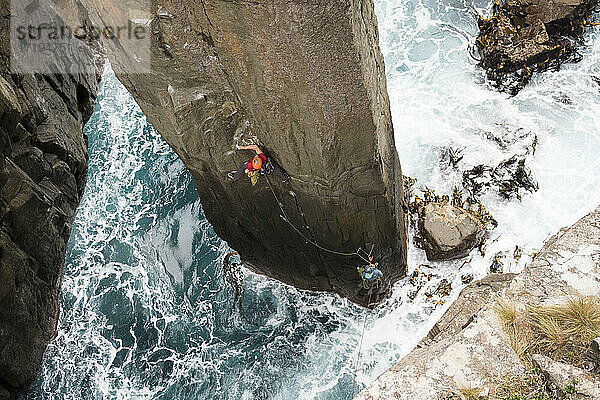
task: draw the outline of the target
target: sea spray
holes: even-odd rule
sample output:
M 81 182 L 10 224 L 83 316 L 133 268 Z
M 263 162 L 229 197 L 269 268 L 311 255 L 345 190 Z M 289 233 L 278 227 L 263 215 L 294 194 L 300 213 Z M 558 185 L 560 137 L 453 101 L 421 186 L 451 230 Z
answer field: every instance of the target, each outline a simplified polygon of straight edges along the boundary
M 40 377 L 24 398 L 145 399 L 348 399 L 351 393 L 357 349 L 365 313 L 367 322 L 357 380 L 361 388 L 408 353 L 443 313 L 464 285 L 461 276 L 484 277 L 496 253 L 521 248 L 524 255 L 504 271 L 520 270 L 547 236 L 576 220 L 596 206 L 600 182 L 600 116 L 599 87 L 592 78 L 600 76 L 600 46 L 594 29 L 587 33 L 582 63 L 565 65 L 560 71 L 537 75 L 515 98 L 493 91 L 468 53 L 477 33 L 476 14 L 489 12 L 488 1 L 410 0 L 405 2 L 377 1 L 381 47 L 384 52 L 396 140 L 404 172 L 438 192 L 449 193 L 462 182 L 462 173 L 478 165 L 495 166 L 523 149 L 522 131 L 534 133 L 538 139 L 535 155 L 528 155 L 525 162 L 540 189 L 506 201 L 496 190 L 482 192 L 481 200 L 498 222 L 484 256 L 475 251 L 465 260 L 431 263 L 411 244 L 409 251 L 409 276 L 396 284 L 392 297 L 379 309 L 368 311 L 332 294 L 303 292 L 242 269 L 244 317 L 232 310 L 234 291 L 223 282 L 222 259 L 231 249 L 217 237 L 204 217 L 190 174 L 152 127 L 109 68 L 105 74 L 95 114 L 86 127 L 90 149 L 89 181 L 72 231 L 60 300 L 62 311 L 58 334 L 47 351 Z M 444 282 L 452 288 L 443 305 L 427 296 Z M 443 155 L 450 149 L 463 149 L 455 168 L 448 168 Z M 431 278 L 413 286 L 410 279 L 417 268 Z M 502 147 L 489 136 L 503 137 Z

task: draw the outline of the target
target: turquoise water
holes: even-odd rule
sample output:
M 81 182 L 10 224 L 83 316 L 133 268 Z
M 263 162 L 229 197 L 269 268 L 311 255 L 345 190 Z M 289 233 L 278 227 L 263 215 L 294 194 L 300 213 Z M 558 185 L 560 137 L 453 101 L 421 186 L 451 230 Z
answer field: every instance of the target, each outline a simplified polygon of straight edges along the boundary
M 90 156 L 89 181 L 74 224 L 68 250 L 60 299 L 62 309 L 57 336 L 47 350 L 39 378 L 23 398 L 32 399 L 351 399 L 355 365 L 358 389 L 363 387 L 409 352 L 451 303 L 437 305 L 424 295 L 445 279 L 453 285 L 452 301 L 458 294 L 464 272 L 483 277 L 496 251 L 511 251 L 517 243 L 528 253 L 539 247 L 547 236 L 593 209 L 600 191 L 599 88 L 590 77 L 600 71 L 600 48 L 594 31 L 588 34 L 583 63 L 565 66 L 560 72 L 537 75 L 526 89 L 513 99 L 488 89 L 481 72 L 467 54 L 476 34 L 475 10 L 486 13 L 487 2 L 460 0 L 376 1 L 397 143 L 405 174 L 419 178 L 419 183 L 443 192 L 460 182 L 463 171 L 477 164 L 495 165 L 526 148 L 523 130 L 538 135 L 537 152 L 527 157 L 527 164 L 541 187 L 535 194 L 524 194 L 523 201 L 501 199 L 493 190 L 485 193 L 484 202 L 500 223 L 485 256 L 473 253 L 468 264 L 458 269 L 462 262 L 431 263 L 421 269 L 435 275 L 418 291 L 406 278 L 397 284 L 387 304 L 369 314 L 338 296 L 300 291 L 242 269 L 244 314 L 232 309 L 234 291 L 225 283 L 221 263 L 229 249 L 206 222 L 191 177 L 180 161 L 150 125 L 128 93 L 108 69 L 101 84 L 98 105 L 86 128 Z M 462 149 L 464 157 L 456 170 L 447 168 L 442 161 L 442 153 L 449 147 Z M 423 253 L 410 245 L 409 256 L 411 271 L 425 261 Z M 360 363 L 355 363 L 363 322 L 367 321 Z M 526 256 L 506 268 L 519 271 L 528 260 Z M 489 140 L 490 135 L 501 137 L 505 145 Z
M 130 399 L 135 398 L 194 399 L 237 399 L 296 398 L 299 392 L 309 391 L 319 398 L 345 398 L 352 384 L 352 375 L 344 354 L 351 354 L 356 344 L 355 325 L 361 309 L 336 296 L 305 293 L 243 270 L 243 314 L 233 310 L 233 290 L 224 281 L 221 258 L 230 249 L 216 235 L 204 217 L 192 179 L 181 162 L 147 121 L 136 104 L 109 69 L 101 84 L 98 105 L 86 128 L 90 152 L 89 178 L 74 226 L 68 250 L 60 301 L 63 310 L 58 334 L 48 349 L 40 378 L 24 398 Z M 331 358 L 333 348 L 340 354 Z

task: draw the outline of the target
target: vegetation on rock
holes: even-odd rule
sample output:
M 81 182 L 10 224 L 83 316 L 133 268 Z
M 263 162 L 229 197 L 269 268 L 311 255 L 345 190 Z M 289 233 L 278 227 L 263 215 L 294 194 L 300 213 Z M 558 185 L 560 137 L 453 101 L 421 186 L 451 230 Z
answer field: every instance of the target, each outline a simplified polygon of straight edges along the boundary
M 494 308 L 498 316 L 503 323 L 511 345 L 525 365 L 531 365 L 531 355 L 540 354 L 579 367 L 583 364 L 585 355 L 590 343 L 595 337 L 600 336 L 600 298 L 596 296 L 569 296 L 562 304 L 554 305 L 519 305 L 504 299 L 499 299 Z

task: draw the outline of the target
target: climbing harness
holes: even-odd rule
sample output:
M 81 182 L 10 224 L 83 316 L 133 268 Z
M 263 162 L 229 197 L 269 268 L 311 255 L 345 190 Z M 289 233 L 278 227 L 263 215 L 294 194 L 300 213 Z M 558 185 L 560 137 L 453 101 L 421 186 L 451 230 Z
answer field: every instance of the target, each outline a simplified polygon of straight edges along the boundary
M 258 183 L 260 175 L 261 174 L 255 173 L 254 174 L 247 169 L 245 171 L 249 178 L 251 182 L 252 186 L 254 186 Z
M 341 256 L 350 257 L 356 256 L 368 263 L 370 261 L 359 253 L 360 248 L 353 252 L 342 252 L 330 249 L 325 247 L 321 245 L 313 239 L 309 238 L 304 234 L 293 224 L 288 215 L 282 203 L 276 193 L 267 175 L 265 173 L 265 178 L 270 189 L 282 213 L 280 216 L 287 223 L 308 243 L 321 250 L 329 253 Z

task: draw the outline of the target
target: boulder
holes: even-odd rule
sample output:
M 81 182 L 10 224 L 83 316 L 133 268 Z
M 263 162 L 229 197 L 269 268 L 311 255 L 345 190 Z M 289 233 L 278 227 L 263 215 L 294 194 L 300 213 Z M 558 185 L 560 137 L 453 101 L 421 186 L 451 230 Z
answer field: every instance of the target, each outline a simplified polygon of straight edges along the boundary
M 422 245 L 429 261 L 451 260 L 467 256 L 471 250 L 480 244 L 485 236 L 485 228 L 477 217 L 468 211 L 458 207 L 448 204 L 428 203 L 419 214 L 419 227 Z

